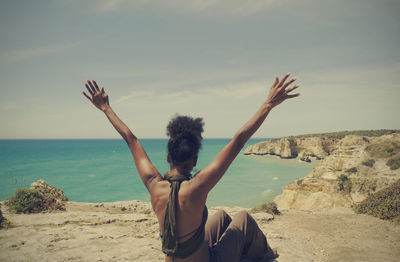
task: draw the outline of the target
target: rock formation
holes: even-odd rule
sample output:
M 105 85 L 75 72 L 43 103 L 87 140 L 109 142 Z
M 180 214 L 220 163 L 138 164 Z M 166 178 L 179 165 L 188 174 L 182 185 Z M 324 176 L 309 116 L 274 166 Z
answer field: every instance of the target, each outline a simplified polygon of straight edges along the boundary
M 280 139 L 272 140 L 259 143 L 250 146 L 245 149 L 244 154 L 247 155 L 251 154 L 260 155 L 265 155 L 267 154 L 280 156 L 282 158 L 296 158 L 298 155 L 301 160 L 309 162 L 311 156 L 320 159 L 325 158 L 334 148 L 335 143 L 336 139 L 329 138 L 323 137 L 286 137 Z
M 33 189 L 38 191 L 41 195 L 43 199 L 45 208 L 47 210 L 65 210 L 65 205 L 64 207 L 63 201 L 67 201 L 68 199 L 64 194 L 62 190 L 55 187 L 49 185 L 43 180 L 39 180 L 37 181 L 32 183 L 30 189 Z
M 390 161 L 400 163 L 400 132 L 376 137 L 370 137 L 355 135 L 348 135 L 341 139 L 321 137 L 292 137 L 271 141 L 263 142 L 246 148 L 245 154 L 275 154 L 285 158 L 292 158 L 297 157 L 304 161 L 309 161 L 310 156 L 323 159 L 306 177 L 293 182 L 283 189 L 283 193 L 274 199 L 280 209 L 317 210 L 325 210 L 349 208 L 365 199 L 368 195 L 386 187 L 400 179 L 400 169 L 395 165 L 390 165 Z
M 43 195 L 47 195 L 52 197 L 52 198 L 57 200 L 60 201 L 66 201 L 68 200 L 61 189 L 56 189 L 58 188 L 48 185 L 43 179 L 42 181 L 41 179 L 37 181 L 32 183 L 30 187 L 31 189 L 35 189 L 36 190 Z

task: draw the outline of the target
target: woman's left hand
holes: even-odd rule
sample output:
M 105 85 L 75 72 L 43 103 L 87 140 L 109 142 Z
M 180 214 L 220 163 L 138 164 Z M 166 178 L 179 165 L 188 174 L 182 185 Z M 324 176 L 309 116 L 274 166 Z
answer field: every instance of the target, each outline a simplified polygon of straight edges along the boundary
M 91 96 L 88 95 L 84 92 L 83 91 L 84 96 L 90 100 L 99 110 L 104 111 L 108 106 L 109 108 L 109 100 L 108 96 L 105 92 L 103 86 L 100 90 L 96 82 L 93 79 L 92 81 L 88 80 L 85 84 L 85 86 Z

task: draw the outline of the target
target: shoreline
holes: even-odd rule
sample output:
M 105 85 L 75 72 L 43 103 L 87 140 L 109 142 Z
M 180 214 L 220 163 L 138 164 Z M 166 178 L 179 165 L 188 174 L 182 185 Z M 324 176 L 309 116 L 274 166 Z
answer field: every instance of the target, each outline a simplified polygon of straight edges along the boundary
M 280 156 L 276 155 L 266 154 L 262 155 L 252 154 L 248 154 L 243 156 L 253 160 L 265 163 L 272 163 L 284 165 L 295 166 L 310 166 L 314 167 L 318 165 L 322 160 L 319 160 L 314 157 L 311 158 L 311 162 L 306 162 L 301 160 L 297 157 L 293 158 L 281 158 Z

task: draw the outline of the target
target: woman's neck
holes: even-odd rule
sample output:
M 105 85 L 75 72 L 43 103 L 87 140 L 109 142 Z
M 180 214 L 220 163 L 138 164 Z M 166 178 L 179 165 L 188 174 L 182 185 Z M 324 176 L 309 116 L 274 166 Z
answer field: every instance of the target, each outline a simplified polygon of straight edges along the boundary
M 190 174 L 192 170 L 192 168 L 188 169 L 189 168 L 184 168 L 173 166 L 171 164 L 170 171 L 172 173 L 176 173 L 186 175 L 186 174 Z

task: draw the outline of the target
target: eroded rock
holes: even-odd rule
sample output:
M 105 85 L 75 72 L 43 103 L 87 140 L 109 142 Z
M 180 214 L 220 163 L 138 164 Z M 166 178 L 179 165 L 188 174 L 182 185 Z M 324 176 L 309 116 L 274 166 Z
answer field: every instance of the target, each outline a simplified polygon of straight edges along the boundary
M 386 147 L 395 144 L 400 146 L 400 133 L 375 137 L 370 137 L 355 135 L 348 135 L 340 139 L 317 137 L 292 137 L 264 142 L 246 148 L 245 154 L 275 154 L 285 158 L 297 156 L 301 161 L 309 161 L 311 157 L 322 158 L 321 162 L 304 178 L 294 181 L 283 189 L 283 193 L 274 199 L 279 209 L 318 210 L 327 210 L 349 208 L 365 199 L 369 195 L 392 184 L 400 178 L 400 169 L 393 170 L 387 164 L 389 155 L 397 154 L 384 151 Z M 365 165 L 367 161 L 373 161 L 374 165 Z M 393 150 L 392 146 L 388 150 Z

